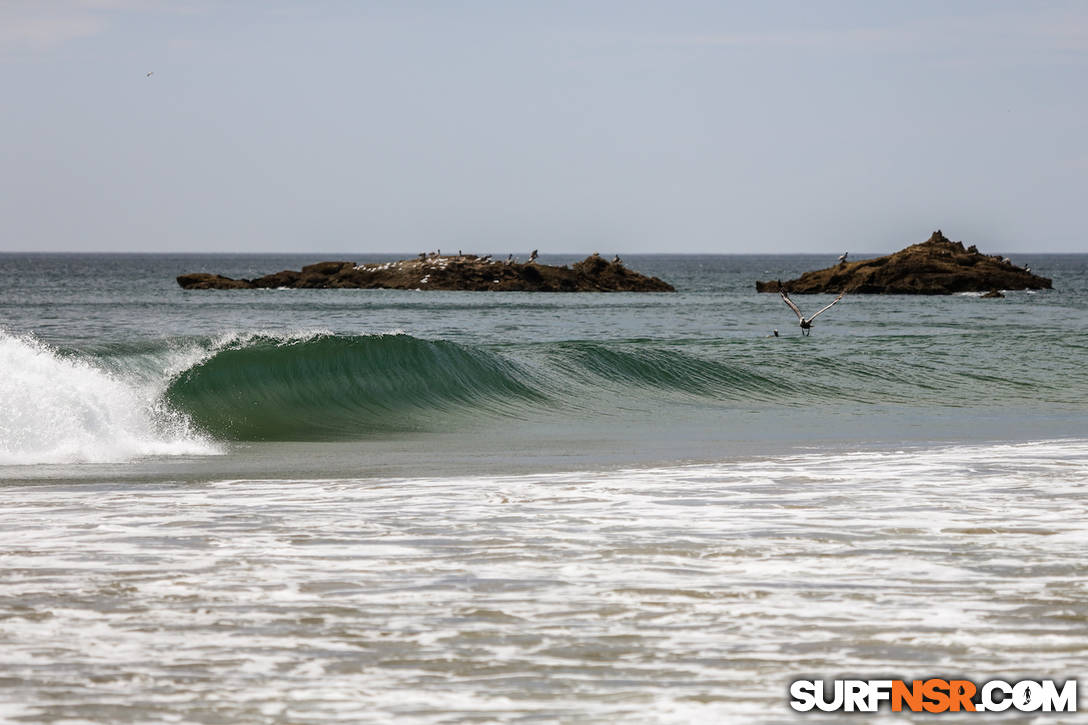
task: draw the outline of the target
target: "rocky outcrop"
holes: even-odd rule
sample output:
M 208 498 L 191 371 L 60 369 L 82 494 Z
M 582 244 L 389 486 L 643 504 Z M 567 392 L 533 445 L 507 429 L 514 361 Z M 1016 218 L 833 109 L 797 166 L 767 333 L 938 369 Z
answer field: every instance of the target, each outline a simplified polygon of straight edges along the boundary
M 1031 273 L 1028 268 L 1016 266 L 1007 258 L 979 253 L 974 245 L 965 248 L 962 242 L 951 242 L 938 229 L 927 241 L 913 245 L 888 256 L 852 262 L 842 262 L 829 268 L 807 272 L 795 280 L 756 282 L 757 292 L 776 292 L 783 289 L 792 294 L 848 292 L 854 294 L 922 294 L 931 295 L 998 290 L 1052 289 L 1052 280 Z
M 454 291 L 484 291 L 611 292 L 617 291 L 672 292 L 675 288 L 656 277 L 649 277 L 628 269 L 618 258 L 609 261 L 595 254 L 570 266 L 550 266 L 534 262 L 492 261 L 490 257 L 423 255 L 419 258 L 379 264 L 358 265 L 348 261 L 329 261 L 305 266 L 299 271 L 287 270 L 254 279 L 234 279 L 215 274 L 196 273 L 177 276 L 177 283 L 184 289 L 350 288 L 412 289 Z

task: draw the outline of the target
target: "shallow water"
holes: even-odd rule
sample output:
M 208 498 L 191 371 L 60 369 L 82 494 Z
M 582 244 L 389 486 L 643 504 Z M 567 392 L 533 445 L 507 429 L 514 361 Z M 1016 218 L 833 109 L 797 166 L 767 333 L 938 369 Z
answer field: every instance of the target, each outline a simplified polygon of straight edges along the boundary
M 712 465 L 498 477 L 185 483 L 16 486 L 0 489 L 5 574 L 0 592 L 4 715 L 13 720 L 244 722 L 516 720 L 522 718 L 579 721 L 770 721 L 784 717 L 787 682 L 801 676 L 970 674 L 974 678 L 1056 675 L 1074 677 L 1088 666 L 1088 591 L 1083 546 L 1088 530 L 1088 443 L 1055 442 L 742 459 Z

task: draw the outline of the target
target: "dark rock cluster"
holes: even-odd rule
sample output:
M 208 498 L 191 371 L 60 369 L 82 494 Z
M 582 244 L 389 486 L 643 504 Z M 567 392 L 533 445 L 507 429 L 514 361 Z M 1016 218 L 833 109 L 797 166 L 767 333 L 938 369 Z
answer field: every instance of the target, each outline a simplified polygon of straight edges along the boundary
M 780 280 L 756 282 L 757 292 L 776 292 L 784 290 L 791 294 L 848 292 L 854 294 L 918 294 L 933 295 L 998 290 L 1051 289 L 1053 284 L 1050 279 L 1033 274 L 1029 269 L 1015 265 L 1007 258 L 979 253 L 974 245 L 965 248 L 962 242 L 951 242 L 938 229 L 927 241 L 913 245 L 888 256 L 851 262 L 844 261 L 832 267 L 804 273 L 801 277 L 784 282 Z
M 340 288 L 371 288 L 458 291 L 484 291 L 611 292 L 615 291 L 672 292 L 675 288 L 656 277 L 649 277 L 628 269 L 618 258 L 608 261 L 596 253 L 570 266 L 551 266 L 532 262 L 498 261 L 474 255 L 422 255 L 418 258 L 378 264 L 357 265 L 348 261 L 328 261 L 305 266 L 300 271 L 286 270 L 254 279 L 234 279 L 217 274 L 201 273 L 183 274 L 176 279 L 183 289 Z

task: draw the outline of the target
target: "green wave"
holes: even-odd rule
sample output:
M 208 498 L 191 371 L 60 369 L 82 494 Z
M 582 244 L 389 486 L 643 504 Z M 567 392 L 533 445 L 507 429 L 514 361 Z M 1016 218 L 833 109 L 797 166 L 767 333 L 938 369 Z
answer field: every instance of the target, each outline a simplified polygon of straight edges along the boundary
M 324 335 L 303 339 L 252 338 L 221 350 L 175 377 L 165 395 L 171 405 L 187 414 L 198 427 L 217 437 L 234 440 L 320 440 L 350 438 L 368 434 L 433 428 L 444 413 L 468 407 L 479 408 L 501 415 L 512 406 L 541 401 L 545 396 L 520 382 L 517 366 L 493 354 L 443 341 L 426 341 L 403 335 L 349 337 Z
M 574 375 L 590 374 L 603 383 L 627 390 L 634 387 L 693 397 L 753 400 L 776 400 L 793 391 L 793 385 L 784 378 L 760 374 L 746 365 L 710 360 L 678 350 L 651 346 L 616 346 L 587 342 L 567 342 L 559 345 L 552 357 L 552 364 Z
M 214 438 L 241 441 L 351 439 L 408 431 L 447 431 L 487 416 L 516 418 L 636 415 L 651 411 L 666 421 L 673 404 L 741 406 L 859 406 L 882 405 L 961 407 L 1012 404 L 1082 405 L 1085 389 L 1068 376 L 1056 387 L 1053 374 L 1039 374 L 1040 361 L 1013 369 L 972 364 L 946 342 L 874 341 L 862 354 L 850 349 L 815 355 L 795 344 L 754 342 L 715 346 L 647 341 L 573 341 L 491 346 L 472 346 L 405 335 L 339 336 L 332 333 L 291 338 L 251 336 L 203 344 L 205 354 L 173 378 L 165 394 L 167 404 Z

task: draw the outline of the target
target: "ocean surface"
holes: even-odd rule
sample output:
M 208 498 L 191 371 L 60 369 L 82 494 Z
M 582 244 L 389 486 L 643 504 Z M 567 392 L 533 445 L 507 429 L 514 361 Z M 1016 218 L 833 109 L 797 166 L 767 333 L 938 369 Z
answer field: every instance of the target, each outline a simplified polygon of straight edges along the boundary
M 778 296 L 754 292 L 755 279 L 787 279 L 834 262 L 834 256 L 629 256 L 627 265 L 675 284 L 677 294 L 571 294 L 342 290 L 182 291 L 173 277 L 196 270 L 251 277 L 332 257 L 381 262 L 404 255 L 314 255 L 0 255 L 0 721 L 19 723 L 601 722 L 790 722 L 825 718 L 790 711 L 787 685 L 797 678 L 959 676 L 968 679 L 1077 678 L 1088 668 L 1088 255 L 1010 255 L 1054 280 L 1054 291 L 1009 292 L 1004 299 L 848 295 L 804 336 Z M 1023 714 L 1005 721 L 1054 723 L 1073 716 Z M 831 296 L 797 296 L 802 311 L 816 311 Z M 543 255 L 545 264 L 578 259 Z

